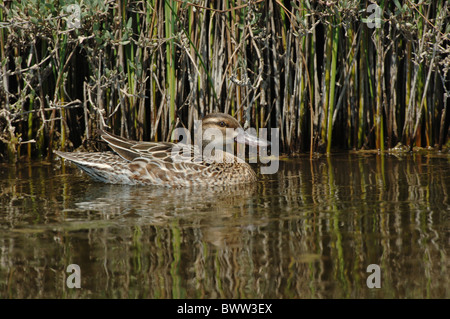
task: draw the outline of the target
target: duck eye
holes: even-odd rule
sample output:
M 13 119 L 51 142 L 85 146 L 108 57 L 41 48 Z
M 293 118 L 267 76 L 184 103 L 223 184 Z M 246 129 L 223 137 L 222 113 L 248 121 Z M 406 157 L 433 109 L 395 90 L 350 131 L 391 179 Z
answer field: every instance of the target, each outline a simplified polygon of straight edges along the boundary
M 220 121 L 219 124 L 219 126 L 224 127 L 226 126 L 226 123 L 224 121 Z

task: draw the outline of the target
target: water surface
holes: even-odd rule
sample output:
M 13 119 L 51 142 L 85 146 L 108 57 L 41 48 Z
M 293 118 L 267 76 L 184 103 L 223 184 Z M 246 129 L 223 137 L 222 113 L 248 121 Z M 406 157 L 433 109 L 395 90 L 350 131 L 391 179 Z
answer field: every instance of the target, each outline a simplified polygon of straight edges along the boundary
M 94 182 L 72 165 L 39 162 L 14 166 L 0 165 L 0 298 L 450 298 L 449 264 L 450 232 L 450 158 L 448 154 L 408 155 L 404 156 L 345 153 L 317 159 L 301 158 L 282 160 L 278 174 L 262 176 L 258 183 L 234 187 L 207 189 L 171 189 L 152 187 L 110 185 Z M 68 288 L 65 281 L 71 273 L 65 272 L 69 264 L 78 264 L 81 270 L 81 289 Z M 381 288 L 368 288 L 366 281 L 371 274 L 366 269 L 371 264 L 379 265 L 381 274 Z

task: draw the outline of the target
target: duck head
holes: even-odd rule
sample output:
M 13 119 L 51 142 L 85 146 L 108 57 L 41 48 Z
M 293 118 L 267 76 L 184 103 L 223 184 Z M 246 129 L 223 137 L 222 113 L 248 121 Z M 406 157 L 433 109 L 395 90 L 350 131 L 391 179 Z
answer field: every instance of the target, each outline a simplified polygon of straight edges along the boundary
M 207 145 L 221 147 L 235 142 L 252 146 L 259 146 L 264 147 L 270 144 L 268 141 L 259 138 L 255 135 L 243 130 L 242 126 L 240 124 L 236 119 L 229 115 L 224 113 L 214 113 L 205 116 L 202 121 L 203 142 L 203 146 Z

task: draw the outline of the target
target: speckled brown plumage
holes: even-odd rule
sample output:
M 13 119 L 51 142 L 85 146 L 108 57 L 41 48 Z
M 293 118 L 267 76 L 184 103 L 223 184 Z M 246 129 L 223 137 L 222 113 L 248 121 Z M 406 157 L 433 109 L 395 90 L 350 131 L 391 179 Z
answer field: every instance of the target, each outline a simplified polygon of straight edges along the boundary
M 243 183 L 255 182 L 257 178 L 255 173 L 249 165 L 232 154 L 217 150 L 211 156 L 195 157 L 199 152 L 195 145 L 185 145 L 163 142 L 141 142 L 128 140 L 103 131 L 102 130 L 100 136 L 111 148 L 115 152 L 77 153 L 72 153 L 56 151 L 59 156 L 74 163 L 93 178 L 101 182 L 118 184 L 143 185 L 156 185 L 172 187 L 233 185 Z M 208 128 L 217 128 L 225 134 L 225 128 L 235 129 L 240 127 L 239 123 L 231 116 L 219 113 L 206 116 L 202 121 L 203 131 Z M 233 141 L 224 141 L 228 143 Z

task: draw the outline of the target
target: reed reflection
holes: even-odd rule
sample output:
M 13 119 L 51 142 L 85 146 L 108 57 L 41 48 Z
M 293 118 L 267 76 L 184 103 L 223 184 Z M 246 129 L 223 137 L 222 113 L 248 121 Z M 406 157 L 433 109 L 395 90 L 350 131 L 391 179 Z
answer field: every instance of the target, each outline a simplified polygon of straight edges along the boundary
M 58 298 L 92 297 L 127 298 L 398 298 L 449 297 L 448 261 L 449 235 L 449 165 L 448 158 L 416 155 L 407 157 L 343 154 L 312 160 L 300 158 L 281 161 L 279 174 L 262 177 L 260 183 L 230 188 L 168 190 L 159 188 L 109 185 L 90 182 L 75 170 L 66 168 L 66 172 L 50 166 L 25 167 L 17 170 L 1 167 L 0 226 L 0 297 Z M 82 290 L 70 290 L 62 284 L 66 278 L 65 267 L 73 262 L 82 268 Z M 381 289 L 367 289 L 368 264 L 379 264 L 382 272 Z

